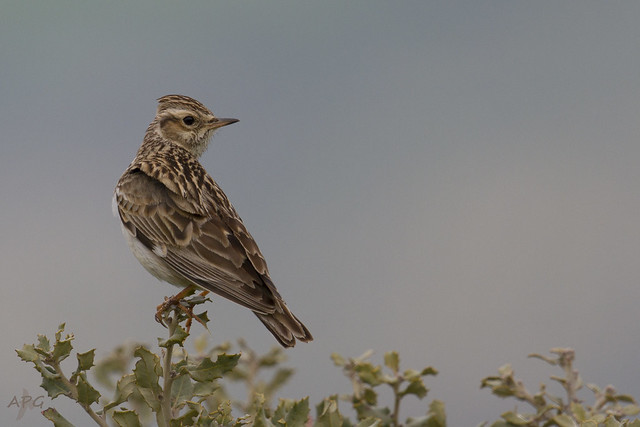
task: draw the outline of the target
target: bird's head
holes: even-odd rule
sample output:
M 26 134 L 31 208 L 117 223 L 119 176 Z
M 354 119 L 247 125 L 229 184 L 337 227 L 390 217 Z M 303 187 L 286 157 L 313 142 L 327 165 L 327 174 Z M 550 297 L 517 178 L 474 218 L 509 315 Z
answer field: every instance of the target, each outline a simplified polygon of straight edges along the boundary
M 159 101 L 156 117 L 152 125 L 156 127 L 155 131 L 163 138 L 183 147 L 197 157 L 205 151 L 214 132 L 221 127 L 237 122 L 237 119 L 229 118 L 217 118 L 213 113 L 197 100 L 181 95 L 168 95 L 158 99 Z

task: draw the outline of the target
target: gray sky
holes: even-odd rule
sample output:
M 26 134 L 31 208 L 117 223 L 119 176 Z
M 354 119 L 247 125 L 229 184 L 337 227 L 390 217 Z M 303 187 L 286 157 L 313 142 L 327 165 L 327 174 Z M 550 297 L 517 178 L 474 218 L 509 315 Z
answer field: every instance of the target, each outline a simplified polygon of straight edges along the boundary
M 558 346 L 574 346 L 584 379 L 640 397 L 638 304 L 640 268 L 640 168 L 640 120 L 640 3 L 583 1 L 555 2 L 210 1 L 85 2 L 64 0 L 5 3 L 0 14 L 0 192 L 4 201 L 0 225 L 0 269 L 4 273 L 3 340 L 0 362 L 5 369 L 0 394 L 0 424 L 22 426 L 47 425 L 35 410 L 16 422 L 17 410 L 6 407 L 14 394 L 42 394 L 35 370 L 18 360 L 13 351 L 65 320 L 81 351 L 96 347 L 99 356 L 126 338 L 152 343 L 165 331 L 152 319 L 156 304 L 176 289 L 156 281 L 130 255 L 110 208 L 113 186 L 136 152 L 160 96 L 177 92 L 199 99 L 221 117 L 237 117 L 241 122 L 219 132 L 201 162 L 226 192 L 265 254 L 274 280 L 292 310 L 307 323 L 317 340 L 287 352 L 297 372 L 283 397 L 310 396 L 314 405 L 325 395 L 349 392 L 349 383 L 330 362 L 331 351 L 354 357 L 372 347 L 379 363 L 385 350 L 399 350 L 404 368 L 434 365 L 441 373 L 428 381 L 429 399 L 444 399 L 451 426 L 466 426 L 493 419 L 514 405 L 479 389 L 480 380 L 508 361 L 533 390 L 554 371 L 525 355 Z M 215 342 L 243 337 L 258 350 L 265 351 L 276 342 L 248 311 L 218 298 L 209 308 Z M 59 398 L 50 402 L 77 423 L 87 423 L 85 415 Z M 408 403 L 402 417 L 422 414 L 427 406 Z

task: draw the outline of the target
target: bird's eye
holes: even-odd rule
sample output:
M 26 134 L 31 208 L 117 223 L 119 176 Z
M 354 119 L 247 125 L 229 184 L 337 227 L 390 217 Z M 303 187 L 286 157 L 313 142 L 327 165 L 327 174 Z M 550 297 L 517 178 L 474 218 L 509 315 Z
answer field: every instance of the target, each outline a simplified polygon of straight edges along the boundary
M 185 116 L 182 120 L 185 125 L 190 126 L 194 124 L 195 120 L 193 116 Z

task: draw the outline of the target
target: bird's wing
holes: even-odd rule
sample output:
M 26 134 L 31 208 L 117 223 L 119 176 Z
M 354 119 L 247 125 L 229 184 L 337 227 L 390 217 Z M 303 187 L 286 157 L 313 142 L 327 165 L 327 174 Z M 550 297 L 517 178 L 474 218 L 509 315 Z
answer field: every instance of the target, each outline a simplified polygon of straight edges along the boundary
M 279 304 L 280 298 L 268 275 L 266 264 L 255 242 L 238 216 L 225 214 L 221 215 L 214 211 L 210 212 L 169 189 L 161 182 L 136 169 L 132 169 L 122 177 L 116 189 L 115 199 L 117 210 L 124 226 L 130 233 L 175 271 L 192 283 L 229 299 L 254 311 L 265 314 L 274 312 Z M 216 185 L 217 190 L 227 203 L 226 197 Z

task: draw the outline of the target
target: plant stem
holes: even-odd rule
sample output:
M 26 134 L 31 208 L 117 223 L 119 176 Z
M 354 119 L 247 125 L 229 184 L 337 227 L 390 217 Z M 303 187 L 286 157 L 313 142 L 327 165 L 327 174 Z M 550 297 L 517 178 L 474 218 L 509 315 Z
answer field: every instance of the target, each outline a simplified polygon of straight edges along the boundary
M 163 368 L 163 389 L 162 412 L 165 426 L 169 426 L 170 421 L 172 417 L 171 400 L 171 387 L 174 380 L 173 374 L 171 371 L 171 365 L 173 349 L 173 343 L 165 349 Z M 178 316 L 177 309 L 174 310 L 173 316 L 169 318 L 168 325 L 168 329 L 169 337 L 172 337 L 178 325 Z
M 394 409 L 392 415 L 392 421 L 394 426 L 399 426 L 399 410 L 401 398 L 399 391 L 400 384 L 402 380 L 399 375 L 396 375 L 396 381 L 392 384 L 394 395 Z
M 76 385 L 71 382 L 64 374 L 59 364 L 57 363 L 52 363 L 52 365 L 62 381 L 70 390 L 72 399 L 79 403 L 80 405 L 97 424 L 103 427 L 108 427 L 106 420 L 99 416 L 88 404 L 82 403 L 78 401 L 78 393 Z

